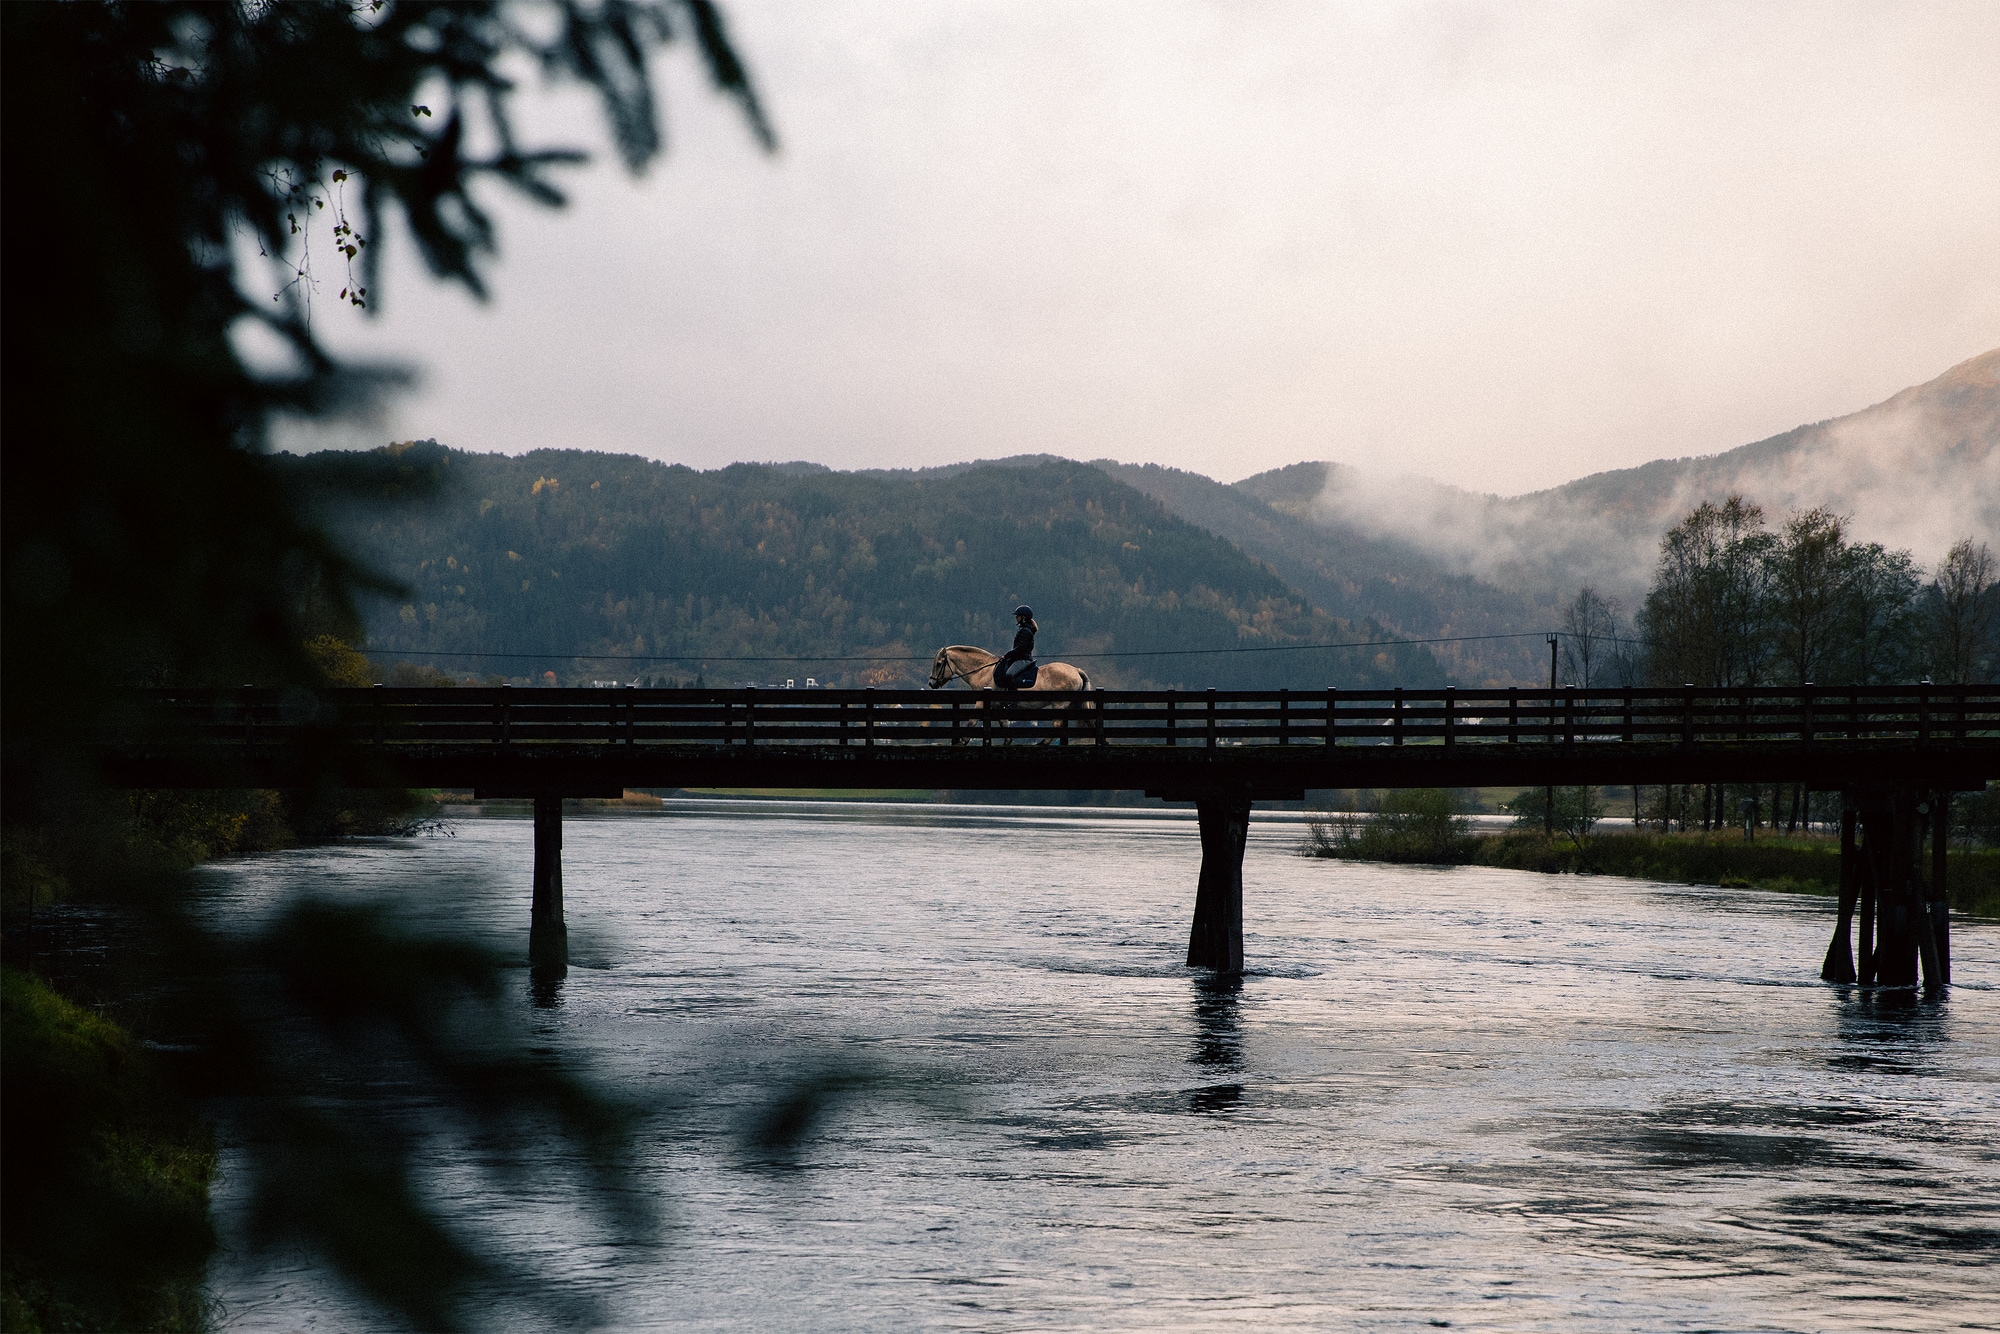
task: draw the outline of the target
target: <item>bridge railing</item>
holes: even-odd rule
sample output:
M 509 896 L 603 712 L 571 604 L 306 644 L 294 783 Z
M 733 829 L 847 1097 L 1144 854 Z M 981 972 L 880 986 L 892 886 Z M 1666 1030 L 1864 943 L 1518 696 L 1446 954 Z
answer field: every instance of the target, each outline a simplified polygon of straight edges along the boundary
M 253 747 L 289 744 L 309 735 L 319 744 L 450 750 L 528 747 L 772 747 L 980 745 L 1051 739 L 1067 745 L 1204 747 L 1483 746 L 1655 746 L 2000 744 L 2000 684 L 1862 687 L 1197 691 L 1091 691 L 1074 694 L 901 690 L 388 688 L 325 691 L 167 690 L 149 693 L 148 732 L 163 743 Z

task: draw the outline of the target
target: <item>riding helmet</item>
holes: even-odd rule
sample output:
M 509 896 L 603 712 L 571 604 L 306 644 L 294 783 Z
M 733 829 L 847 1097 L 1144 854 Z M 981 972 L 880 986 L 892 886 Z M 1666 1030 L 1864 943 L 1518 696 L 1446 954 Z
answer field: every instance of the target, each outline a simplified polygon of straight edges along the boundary
M 1025 604 L 1016 607 L 1014 611 L 1014 616 L 1018 618 L 1024 616 L 1033 619 L 1033 613 L 1031 607 Z

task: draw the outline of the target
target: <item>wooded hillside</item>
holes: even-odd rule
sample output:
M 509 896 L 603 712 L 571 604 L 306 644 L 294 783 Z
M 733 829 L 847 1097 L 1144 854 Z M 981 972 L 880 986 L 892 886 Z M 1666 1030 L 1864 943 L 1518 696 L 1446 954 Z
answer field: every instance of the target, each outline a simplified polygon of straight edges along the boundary
M 335 526 L 405 592 L 369 606 L 366 648 L 380 662 L 428 663 L 459 677 L 693 680 L 724 684 L 813 676 L 823 684 L 916 685 L 940 644 L 1006 645 L 1015 604 L 1032 603 L 1043 628 L 1038 655 L 1075 661 L 1104 686 L 1320 687 L 1442 683 L 1444 673 L 1425 649 L 1410 646 L 1169 657 L 1093 656 L 1388 639 L 1379 624 L 1342 620 L 1316 608 L 1268 567 L 1092 466 L 1062 461 L 904 473 L 839 473 L 814 465 L 736 465 L 707 473 L 628 456 L 548 450 L 517 457 L 464 453 L 427 442 L 395 447 L 410 471 L 438 479 L 439 496 L 424 506 L 341 513 Z M 354 457 L 321 453 L 288 464 L 310 473 L 351 467 Z M 838 662 L 834 659 L 873 654 L 921 661 Z M 732 662 L 756 654 L 799 662 Z

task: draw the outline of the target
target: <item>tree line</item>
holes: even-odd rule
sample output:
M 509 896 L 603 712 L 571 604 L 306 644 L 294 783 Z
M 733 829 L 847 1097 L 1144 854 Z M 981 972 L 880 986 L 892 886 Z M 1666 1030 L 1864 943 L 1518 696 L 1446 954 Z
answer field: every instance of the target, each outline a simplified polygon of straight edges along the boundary
M 1952 546 L 1933 571 L 1926 571 L 1910 551 L 1852 539 L 1849 519 L 1825 507 L 1798 510 L 1772 528 L 1760 506 L 1732 495 L 1721 503 L 1703 502 L 1665 532 L 1651 586 L 1628 629 L 1616 601 L 1585 585 L 1564 607 L 1561 626 L 1566 683 L 1577 685 L 1731 686 L 1888 684 L 1926 679 L 1946 684 L 1990 680 L 1994 676 L 2000 603 L 1994 556 L 1987 542 L 1968 537 Z
M 1852 539 L 1849 519 L 1823 506 L 1795 511 L 1773 529 L 1760 506 L 1732 495 L 1720 503 L 1702 502 L 1665 532 L 1651 586 L 1629 629 L 1616 602 L 1586 584 L 1563 608 L 1562 661 L 1567 684 L 1733 687 L 1986 681 L 1994 678 L 2000 606 L 1995 560 L 1988 543 L 1968 537 L 1954 544 L 1932 572 L 1924 570 L 1910 551 Z M 1838 794 L 1808 792 L 1798 784 L 1668 786 L 1654 790 L 1642 808 L 1640 790 L 1633 789 L 1634 821 L 1663 830 L 1780 827 L 1792 833 L 1837 814 Z

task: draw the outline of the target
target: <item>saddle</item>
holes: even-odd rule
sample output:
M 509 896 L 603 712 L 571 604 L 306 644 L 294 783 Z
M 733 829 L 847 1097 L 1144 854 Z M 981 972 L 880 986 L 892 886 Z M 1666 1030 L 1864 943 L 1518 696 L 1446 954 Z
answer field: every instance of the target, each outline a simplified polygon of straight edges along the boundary
M 1005 665 L 1002 669 L 996 671 L 995 683 L 998 688 L 1010 690 L 1022 690 L 1032 688 L 1038 676 L 1038 664 L 1032 660 L 1019 660 Z

